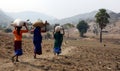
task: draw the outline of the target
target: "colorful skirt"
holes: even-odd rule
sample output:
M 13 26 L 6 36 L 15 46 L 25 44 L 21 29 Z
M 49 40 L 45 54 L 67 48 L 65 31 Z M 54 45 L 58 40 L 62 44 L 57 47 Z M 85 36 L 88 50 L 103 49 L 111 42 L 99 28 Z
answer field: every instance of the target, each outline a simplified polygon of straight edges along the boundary
M 15 55 L 19 56 L 23 54 L 22 47 L 22 41 L 14 41 L 14 49 Z
M 42 52 L 41 42 L 37 41 L 33 41 L 34 45 L 34 53 L 39 55 L 43 53 Z
M 54 49 L 54 53 L 60 54 L 61 52 L 61 48 L 59 47 L 55 47 Z

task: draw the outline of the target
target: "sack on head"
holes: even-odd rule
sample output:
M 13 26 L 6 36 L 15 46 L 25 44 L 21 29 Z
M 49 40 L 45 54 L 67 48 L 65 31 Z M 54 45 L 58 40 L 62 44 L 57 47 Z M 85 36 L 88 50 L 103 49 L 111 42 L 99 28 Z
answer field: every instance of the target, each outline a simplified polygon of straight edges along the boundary
M 56 26 L 55 28 L 55 32 L 58 32 L 62 30 L 62 27 L 60 26 Z
M 43 20 L 38 20 L 40 21 L 35 21 L 33 24 L 34 27 L 38 27 L 36 26 L 40 27 L 44 27 L 46 25 L 41 21 Z
M 12 26 L 18 26 L 22 27 L 26 22 L 20 19 L 16 19 L 11 25 Z

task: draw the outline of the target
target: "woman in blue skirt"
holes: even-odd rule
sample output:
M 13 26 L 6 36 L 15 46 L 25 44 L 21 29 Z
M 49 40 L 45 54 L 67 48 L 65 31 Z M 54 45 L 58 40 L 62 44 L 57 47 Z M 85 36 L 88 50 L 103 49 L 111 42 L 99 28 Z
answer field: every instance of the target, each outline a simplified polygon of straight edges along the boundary
M 54 53 L 55 55 L 59 55 L 61 52 L 61 46 L 63 41 L 63 37 L 64 33 L 65 33 L 63 28 L 60 26 L 56 26 L 55 28 L 55 32 L 53 32 L 55 41 L 54 44 Z M 62 30 L 63 30 L 63 33 L 59 32 Z
M 34 33 L 33 38 L 34 50 L 34 58 L 36 58 L 36 54 L 41 55 L 42 53 L 42 45 L 41 47 L 42 41 L 42 37 L 41 32 L 46 32 L 46 25 L 44 25 L 45 29 L 43 29 L 42 31 L 41 26 L 35 26 L 35 29 L 33 31 L 33 35 Z M 41 23 L 43 22 L 38 22 Z M 45 22 L 45 24 L 46 24 L 46 23 Z

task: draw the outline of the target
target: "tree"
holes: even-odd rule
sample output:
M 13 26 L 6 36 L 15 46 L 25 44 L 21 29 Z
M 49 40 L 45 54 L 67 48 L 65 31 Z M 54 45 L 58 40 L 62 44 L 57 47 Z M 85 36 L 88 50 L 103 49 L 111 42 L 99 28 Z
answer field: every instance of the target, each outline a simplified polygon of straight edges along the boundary
M 100 32 L 100 41 L 102 44 L 102 32 L 103 28 L 107 27 L 106 26 L 109 22 L 109 20 L 108 20 L 110 17 L 108 13 L 107 13 L 105 9 L 99 9 L 99 11 L 95 16 L 96 20 L 96 24 L 97 22 L 99 24 Z
M 79 32 L 81 37 L 84 37 L 84 33 L 86 33 L 89 27 L 88 23 L 83 20 L 78 23 L 76 28 L 77 28 Z

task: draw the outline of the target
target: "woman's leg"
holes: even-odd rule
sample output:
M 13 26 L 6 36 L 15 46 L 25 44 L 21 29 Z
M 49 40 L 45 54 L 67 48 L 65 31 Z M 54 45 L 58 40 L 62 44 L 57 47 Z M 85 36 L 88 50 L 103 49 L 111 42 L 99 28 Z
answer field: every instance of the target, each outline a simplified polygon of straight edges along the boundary
M 42 54 L 42 50 L 41 43 L 40 41 L 34 41 L 34 58 L 36 58 L 36 54 L 41 55 Z
M 34 59 L 36 59 L 36 53 L 34 53 Z
M 16 57 L 16 55 L 14 55 L 11 59 L 13 63 L 14 61 L 14 57 Z
M 18 57 L 18 55 L 16 55 L 16 62 L 19 62 Z
M 22 51 L 22 41 L 16 41 L 14 42 L 14 46 L 15 50 L 14 48 L 15 53 L 15 57 L 14 55 L 13 58 L 16 57 L 16 62 L 19 62 L 18 57 L 19 56 L 23 54 Z

